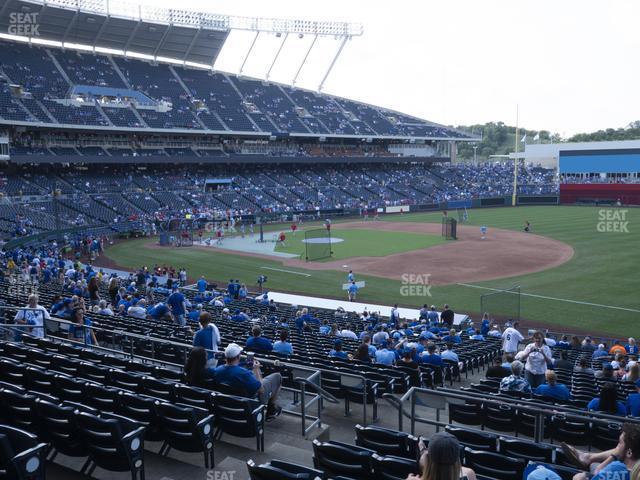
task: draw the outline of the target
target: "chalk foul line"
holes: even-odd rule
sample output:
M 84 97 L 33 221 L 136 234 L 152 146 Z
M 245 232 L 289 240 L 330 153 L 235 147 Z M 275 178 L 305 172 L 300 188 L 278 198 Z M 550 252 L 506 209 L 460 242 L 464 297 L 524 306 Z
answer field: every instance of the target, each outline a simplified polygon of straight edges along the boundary
M 289 270 L 262 266 L 264 267 L 260 267 L 263 269 L 281 272 L 293 274 L 307 277 L 311 277 L 312 275 L 310 274 L 299 272 Z
M 528 293 L 519 293 L 520 295 L 543 299 L 589 306 L 599 307 L 630 312 L 640 313 L 640 310 L 624 307 L 600 304 L 582 301 L 573 300 L 541 295 Z M 462 283 L 457 283 L 457 285 L 472 288 L 508 293 L 517 293 L 515 292 L 511 292 L 501 289 L 494 288 Z

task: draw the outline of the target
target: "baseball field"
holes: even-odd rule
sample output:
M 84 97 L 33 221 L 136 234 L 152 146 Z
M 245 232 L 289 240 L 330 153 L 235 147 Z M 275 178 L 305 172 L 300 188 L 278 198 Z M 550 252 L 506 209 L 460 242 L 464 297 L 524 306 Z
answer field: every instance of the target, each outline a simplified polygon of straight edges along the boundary
M 478 320 L 481 295 L 516 285 L 520 286 L 521 314 L 524 323 L 580 333 L 592 332 L 626 337 L 639 334 L 636 328 L 640 319 L 640 273 L 640 209 L 623 209 L 592 207 L 524 207 L 469 210 L 468 222 L 460 227 L 458 240 L 445 241 L 440 237 L 442 213 L 438 212 L 383 216 L 380 221 L 351 219 L 343 222 L 334 221 L 331 235 L 343 241 L 332 245 L 333 258 L 317 262 L 304 262 L 304 228 L 318 228 L 319 224 L 302 224 L 294 237 L 287 231 L 286 245 L 273 250 L 303 256 L 299 258 L 281 258 L 269 255 L 200 246 L 178 248 L 158 247 L 156 238 L 148 238 L 125 241 L 107 249 L 105 264 L 131 269 L 158 264 L 186 268 L 192 280 L 203 274 L 209 281 L 224 284 L 233 276 L 255 289 L 258 275 L 268 275 L 268 289 L 344 299 L 346 295 L 341 289 L 349 269 L 353 269 L 357 280 L 366 280 L 366 287 L 359 292 L 358 301 L 386 304 L 398 303 L 407 306 L 449 303 L 456 312 L 469 314 Z M 427 296 L 424 289 L 406 289 L 406 283 L 429 285 Z M 480 239 L 480 225 L 488 226 L 487 239 Z M 532 224 L 532 233 L 522 232 L 526 220 Z M 268 230 L 279 231 L 289 226 L 271 226 Z

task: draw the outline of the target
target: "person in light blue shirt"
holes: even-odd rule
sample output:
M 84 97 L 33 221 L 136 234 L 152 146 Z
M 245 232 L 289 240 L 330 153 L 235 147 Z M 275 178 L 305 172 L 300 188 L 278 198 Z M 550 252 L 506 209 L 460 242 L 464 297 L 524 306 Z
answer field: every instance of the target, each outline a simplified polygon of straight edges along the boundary
M 462 339 L 461 338 L 457 333 L 455 329 L 451 329 L 448 334 L 442 338 L 443 341 L 447 343 L 453 343 L 457 344 L 462 343 Z
M 353 283 L 355 280 L 355 276 L 352 270 L 350 270 L 348 274 L 347 279 L 348 283 Z
M 362 343 L 366 345 L 367 345 L 368 353 L 369 357 L 375 357 L 377 351 L 376 347 L 371 344 L 371 338 L 369 335 L 365 335 L 362 339 Z
M 481 330 L 477 329 L 474 334 L 469 337 L 472 340 L 476 340 L 481 341 L 485 340 L 485 337 L 481 334 Z
M 459 363 L 459 358 L 457 354 L 453 351 L 453 344 L 451 343 L 447 343 L 446 348 L 444 351 L 442 351 L 440 355 L 443 361 L 444 360 L 452 361 L 458 363 Z
M 628 337 L 628 342 L 625 346 L 625 349 L 629 355 L 638 355 L 639 351 L 635 338 L 631 337 L 629 339 Z
M 562 444 L 563 453 L 574 464 L 582 470 L 591 471 L 592 475 L 581 473 L 575 475 L 573 480 L 584 480 L 588 478 L 592 480 L 628 480 L 637 476 L 638 463 L 640 459 L 640 427 L 636 424 L 624 423 L 616 446 L 612 449 L 600 452 L 584 452 L 566 444 Z M 633 476 L 630 472 L 634 472 Z
M 293 349 L 292 344 L 288 342 L 288 333 L 285 329 L 280 332 L 280 340 L 276 341 L 273 345 L 273 352 L 277 353 L 281 355 L 285 355 L 288 356 L 293 354 Z
M 357 294 L 358 290 L 358 286 L 356 285 L 355 281 L 352 281 L 348 288 L 348 297 L 350 302 L 354 302 L 356 299 Z
M 430 324 L 430 325 L 434 325 L 438 323 L 439 321 L 439 315 L 436 309 L 435 305 L 431 305 L 430 310 L 426 315 L 427 319 Z
M 328 335 L 330 333 L 331 329 L 332 328 L 328 325 L 328 321 L 325 319 L 322 324 L 319 328 L 319 333 L 324 335 Z
M 393 365 L 396 359 L 395 351 L 389 350 L 387 342 L 380 343 L 380 349 L 377 350 L 375 355 L 376 359 L 376 363 L 387 365 Z

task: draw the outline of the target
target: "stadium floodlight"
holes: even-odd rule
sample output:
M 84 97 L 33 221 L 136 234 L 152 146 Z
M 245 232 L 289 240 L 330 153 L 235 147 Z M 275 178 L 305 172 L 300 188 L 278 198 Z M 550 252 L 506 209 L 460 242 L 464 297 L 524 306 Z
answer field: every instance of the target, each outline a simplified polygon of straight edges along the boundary
M 256 17 L 233 16 L 189 10 L 162 8 L 149 5 L 137 5 L 132 2 L 123 0 L 23 0 L 29 3 L 45 6 L 133 20 L 222 31 L 237 30 L 257 31 L 266 33 L 289 34 L 308 34 L 324 36 L 337 35 L 341 37 L 346 36 L 359 36 L 363 34 L 363 25 L 358 23 L 293 19 L 264 18 Z
M 363 25 L 359 23 L 302 19 L 270 18 L 225 15 L 199 11 L 157 7 L 152 5 L 144 5 L 125 0 L 5 0 L 5 6 L 15 3 L 26 3 L 42 7 L 39 13 L 47 12 L 45 16 L 54 30 L 61 27 L 53 21 L 58 18 L 49 14 L 56 9 L 68 11 L 70 17 L 62 32 L 53 33 L 53 38 L 36 38 L 36 41 L 49 40 L 58 42 L 65 46 L 69 35 L 75 32 L 81 14 L 85 14 L 106 17 L 93 35 L 85 33 L 88 37 L 72 43 L 92 46 L 92 50 L 108 47 L 124 55 L 137 54 L 149 55 L 157 61 L 175 54 L 176 37 L 185 37 L 184 28 L 197 31 L 177 49 L 183 48 L 181 63 L 211 68 L 230 31 L 248 31 L 256 33 L 253 40 L 241 63 L 239 74 L 243 73 L 248 58 L 252 53 L 257 40 L 261 33 L 275 34 L 279 38 L 284 38 L 272 60 L 265 76 L 267 81 L 290 33 L 302 39 L 307 35 L 313 39 L 293 79 L 294 85 L 319 37 L 333 38 L 339 42 L 338 48 L 317 90 L 321 90 L 348 40 L 364 33 Z M 117 19 L 132 21 L 127 39 L 117 46 L 107 41 L 113 21 Z M 146 45 L 137 41 L 138 29 L 144 24 L 156 24 L 147 27 L 151 31 L 156 28 L 162 33 L 152 51 L 145 51 Z M 210 59 L 203 53 L 193 53 L 203 50 L 202 31 L 210 37 L 217 39 L 221 46 L 212 49 Z M 165 48 L 167 43 L 171 43 L 172 49 Z M 90 17 L 93 23 L 97 23 L 96 18 Z M 207 65 L 203 62 L 206 57 Z

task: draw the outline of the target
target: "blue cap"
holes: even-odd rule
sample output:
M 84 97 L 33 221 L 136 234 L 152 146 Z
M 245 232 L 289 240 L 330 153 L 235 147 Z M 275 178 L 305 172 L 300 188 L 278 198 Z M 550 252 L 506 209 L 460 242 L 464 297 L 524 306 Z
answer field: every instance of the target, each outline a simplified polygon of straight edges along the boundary
M 397 332 L 393 333 L 393 338 L 396 339 L 396 340 L 401 338 L 402 336 L 400 332 Z
M 335 341 L 334 339 L 334 346 L 338 346 L 342 345 L 342 341 L 340 339 L 336 339 Z
M 555 472 L 545 467 L 545 466 L 540 465 L 527 476 L 527 480 L 561 480 L 561 477 Z
M 603 371 L 604 370 L 613 370 L 613 367 L 611 363 L 607 362 L 606 362 L 602 364 Z

